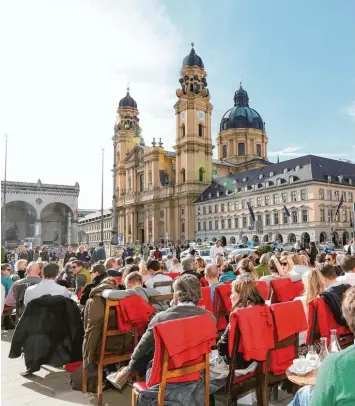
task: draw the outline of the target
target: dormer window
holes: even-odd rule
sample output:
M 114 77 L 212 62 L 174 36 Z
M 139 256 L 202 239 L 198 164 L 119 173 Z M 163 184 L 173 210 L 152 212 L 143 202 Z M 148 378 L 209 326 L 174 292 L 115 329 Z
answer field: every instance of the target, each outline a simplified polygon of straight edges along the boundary
M 327 178 L 328 182 L 331 182 L 331 177 L 330 174 Z
M 262 179 L 263 178 L 263 174 L 259 174 L 259 179 Z
M 276 182 L 277 186 L 281 185 L 281 179 L 280 178 L 276 180 Z
M 226 196 L 228 196 L 228 190 L 226 190 L 225 193 Z
M 353 183 L 351 178 L 349 178 L 349 185 L 352 185 Z
M 243 183 L 246 182 L 247 178 L 245 177 L 241 179 L 243 180 L 242 181 Z
M 209 200 L 211 197 L 211 193 L 209 193 L 208 196 Z
M 288 168 L 284 168 L 283 171 L 284 175 L 285 174 L 288 172 Z
M 289 178 L 289 183 L 293 183 L 294 182 L 294 178 L 295 177 L 291 176 Z
M 216 196 L 219 197 L 219 192 L 217 192 Z
M 274 176 L 274 172 L 270 172 L 269 176 L 271 177 Z
M 298 164 L 295 168 L 295 172 L 296 171 L 300 170 L 300 166 Z
M 265 184 L 266 187 L 269 187 L 270 183 L 269 185 L 269 181 L 266 181 Z
M 338 178 L 339 183 L 342 183 L 343 179 L 343 176 L 341 175 L 339 175 Z

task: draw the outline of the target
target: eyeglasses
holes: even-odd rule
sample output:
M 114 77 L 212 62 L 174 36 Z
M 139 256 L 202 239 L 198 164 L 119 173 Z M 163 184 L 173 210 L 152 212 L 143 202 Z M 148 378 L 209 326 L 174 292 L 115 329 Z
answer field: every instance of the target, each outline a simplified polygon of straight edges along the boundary
M 77 266 L 73 266 L 70 268 L 75 269 L 77 268 Z
M 282 262 L 284 263 L 280 263 L 282 267 L 283 266 L 287 266 L 289 264 L 286 262 Z
M 11 268 L 5 268 L 7 269 L 3 269 L 6 271 L 11 271 Z
M 333 259 L 329 257 L 326 257 L 325 260 L 327 261 L 331 261 Z

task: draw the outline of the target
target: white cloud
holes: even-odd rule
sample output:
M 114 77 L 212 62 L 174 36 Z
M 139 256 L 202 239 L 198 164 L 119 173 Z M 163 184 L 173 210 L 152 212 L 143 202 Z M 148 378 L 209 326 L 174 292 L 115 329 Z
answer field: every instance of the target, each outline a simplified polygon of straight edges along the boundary
M 180 63 L 189 49 L 182 44 L 181 36 L 168 17 L 163 0 L 133 0 L 127 1 L 101 0 L 86 2 L 79 0 L 19 0 L 5 3 L 2 8 L 2 18 L 0 22 L 0 34 L 4 40 L 2 46 L 3 62 L 0 66 L 1 87 L 0 104 L 0 134 L 9 133 L 8 180 L 19 180 L 36 182 L 38 178 L 47 183 L 74 184 L 77 179 L 81 185 L 80 208 L 96 208 L 100 207 L 101 147 L 105 147 L 105 205 L 109 207 L 112 191 L 111 170 L 112 164 L 112 136 L 118 102 L 125 95 L 127 83 L 130 83 L 132 97 L 137 101 L 145 140 L 148 145 L 154 137 L 163 139 L 165 147 L 171 148 L 175 139 L 175 119 L 173 106 L 176 101 L 175 91 L 178 85 Z
M 325 153 L 317 151 L 315 152 L 309 152 L 307 149 L 305 152 L 304 147 L 286 147 L 286 148 L 276 151 L 268 151 L 268 156 L 272 157 L 276 156 L 289 158 L 312 154 L 310 155 L 316 155 L 324 157 L 333 158 L 338 158 L 346 156 L 348 156 L 348 154 L 344 153 Z
M 345 107 L 345 111 L 347 115 L 348 115 L 354 119 L 355 119 L 355 99 L 354 101 L 349 104 L 349 105 Z

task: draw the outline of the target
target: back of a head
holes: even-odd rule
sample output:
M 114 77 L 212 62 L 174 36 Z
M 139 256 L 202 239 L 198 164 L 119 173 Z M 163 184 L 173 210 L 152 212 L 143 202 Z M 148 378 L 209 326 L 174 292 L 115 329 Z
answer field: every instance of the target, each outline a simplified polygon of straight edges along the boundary
M 302 265 L 301 256 L 298 254 L 293 254 L 291 257 L 294 265 Z
M 134 264 L 134 258 L 130 256 L 126 258 L 125 261 L 125 265 L 130 265 Z
M 40 274 L 41 270 L 39 263 L 35 261 L 33 261 L 29 263 L 26 270 L 28 276 L 37 276 Z
M 173 258 L 173 254 L 171 253 L 170 253 L 167 255 L 167 259 L 170 260 L 174 259 Z
M 191 302 L 197 304 L 202 297 L 200 284 L 199 279 L 194 276 L 195 275 L 186 274 L 181 276 L 175 280 L 173 286 L 174 294 L 179 302 Z
M 232 282 L 232 292 L 237 292 L 239 296 L 238 302 L 236 303 L 235 308 L 243 308 L 256 305 L 264 305 L 265 301 L 256 287 L 255 283 L 250 280 L 237 280 Z
M 326 254 L 324 252 L 320 252 L 322 253 L 317 254 L 316 259 L 317 260 L 315 260 L 318 264 L 323 263 L 326 261 Z
M 134 285 L 138 285 L 142 286 L 143 284 L 143 279 L 141 274 L 137 271 L 133 271 L 127 275 L 124 282 L 126 286 L 129 284 Z M 135 266 L 134 264 L 133 266 Z
M 317 268 L 320 272 L 324 278 L 326 278 L 330 280 L 335 280 L 337 277 L 335 266 L 327 263 L 322 263 L 318 265 Z
M 172 265 L 174 265 L 174 266 L 178 264 L 179 263 L 178 259 L 174 257 L 172 260 Z
M 184 271 L 194 271 L 194 265 L 195 261 L 193 257 L 191 256 L 186 256 L 186 257 L 182 259 L 182 266 Z
M 265 253 L 261 255 L 260 260 L 260 264 L 264 265 L 268 265 L 270 259 L 270 255 L 269 253 Z
M 212 279 L 218 279 L 219 275 L 219 270 L 217 265 L 215 264 L 208 264 L 205 269 L 205 273 L 207 277 L 207 278 Z
M 45 265 L 43 269 L 43 275 L 45 279 L 55 279 L 59 272 L 59 267 L 57 264 L 53 263 L 49 263 Z
M 268 268 L 270 272 L 274 274 L 278 274 L 278 269 L 273 259 L 270 259 L 268 263 Z
M 106 273 L 106 269 L 104 265 L 100 263 L 97 263 L 93 265 L 91 269 L 91 272 L 96 273 L 96 272 L 99 273 L 100 276 L 104 276 Z
M 346 291 L 343 298 L 342 307 L 342 312 L 345 319 L 348 325 L 350 330 L 354 333 L 355 333 L 355 286 L 353 286 Z
M 116 259 L 113 257 L 111 257 L 106 260 L 104 265 L 105 265 L 106 270 L 111 269 L 112 269 L 115 263 L 116 263 Z
M 344 259 L 343 260 L 342 267 L 344 268 L 345 272 L 355 272 L 355 256 L 346 255 Z
M 160 271 L 160 264 L 158 260 L 151 260 L 147 262 L 147 270 L 150 271 L 150 270 L 156 272 Z
M 306 273 L 302 279 L 305 289 L 306 302 L 307 304 L 314 299 L 321 293 L 325 290 L 325 283 L 324 278 L 321 272 L 316 268 L 315 268 L 310 271 L 311 272 Z
M 104 245 L 104 243 L 103 242 L 99 242 L 99 247 L 103 247 Z

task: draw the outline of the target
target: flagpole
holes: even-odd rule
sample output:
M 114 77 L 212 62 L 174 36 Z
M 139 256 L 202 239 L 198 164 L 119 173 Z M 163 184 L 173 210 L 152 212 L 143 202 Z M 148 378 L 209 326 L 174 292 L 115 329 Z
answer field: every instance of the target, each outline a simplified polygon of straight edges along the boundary
M 3 216 L 2 233 L 2 237 L 4 244 L 5 248 L 6 246 L 5 232 L 6 222 L 6 207 L 7 179 L 7 160 L 8 140 L 8 136 L 9 135 L 5 134 L 5 163 L 4 174 L 3 193 Z
M 332 224 L 331 206 L 331 198 L 330 181 L 330 176 L 328 176 L 328 199 L 329 203 L 328 208 L 328 230 L 329 234 L 330 242 L 332 242 L 332 235 L 331 237 L 332 231 L 332 227 L 331 222 Z

